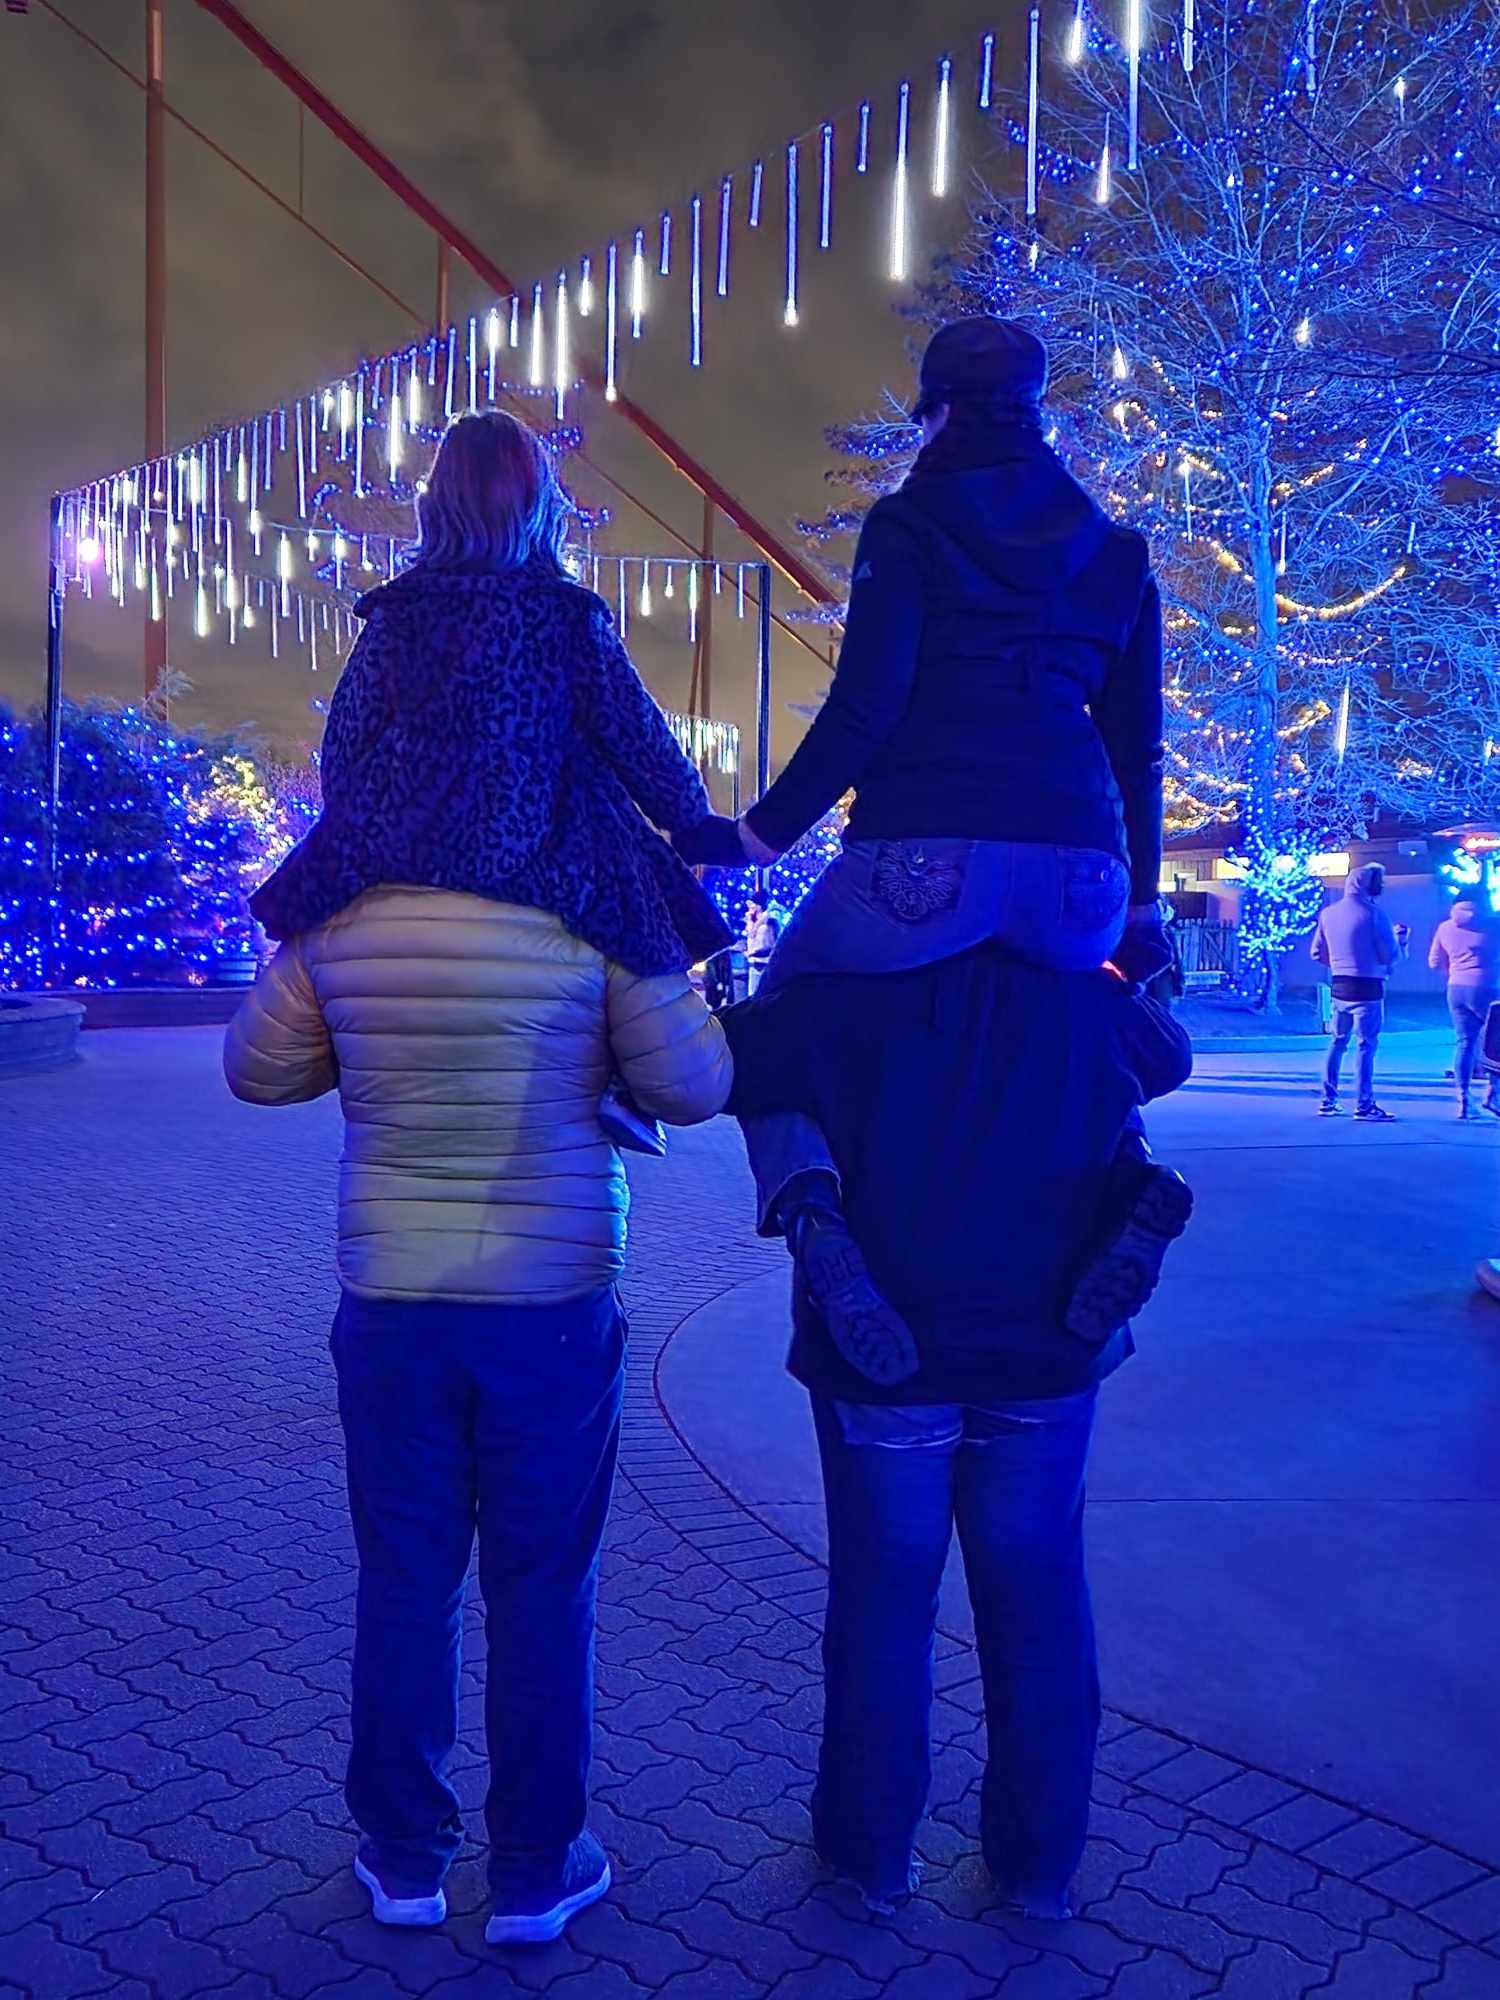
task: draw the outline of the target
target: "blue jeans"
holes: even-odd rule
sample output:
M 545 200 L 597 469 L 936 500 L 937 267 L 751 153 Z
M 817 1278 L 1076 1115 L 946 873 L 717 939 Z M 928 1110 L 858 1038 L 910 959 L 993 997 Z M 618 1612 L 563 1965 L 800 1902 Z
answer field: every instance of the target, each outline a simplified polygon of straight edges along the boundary
M 1384 1000 L 1365 1002 L 1342 1001 L 1335 998 L 1332 1003 L 1332 1038 L 1325 1064 L 1323 1087 L 1325 1102 L 1337 1101 L 1343 1059 L 1352 1038 L 1357 1038 L 1357 1108 L 1366 1109 L 1374 1105 L 1374 1065 L 1384 1014 Z
M 347 1801 L 393 1893 L 428 1895 L 441 1881 L 461 1842 L 458 1799 L 444 1772 L 457 1740 L 461 1624 L 466 1578 L 477 1529 L 488 1648 L 485 1713 L 490 1778 L 485 1810 L 494 1887 L 546 1887 L 560 1879 L 569 1844 L 585 1827 L 592 1728 L 596 1577 L 618 1446 L 626 1326 L 614 1293 L 607 1291 L 554 1307 L 342 1299 L 332 1334 L 359 1571 Z
M 1062 971 L 1086 971 L 1103 965 L 1122 936 L 1129 895 L 1129 872 L 1116 857 L 1100 852 L 1040 844 L 937 839 L 848 842 L 802 902 L 784 929 L 758 991 L 764 995 L 800 975 L 836 972 L 895 972 L 938 962 L 993 939 L 1023 959 Z M 778 1198 L 794 1175 L 811 1169 L 837 1175 L 826 1141 L 814 1121 L 800 1113 L 779 1113 L 743 1121 L 747 1152 L 756 1183 L 761 1234 L 780 1234 L 774 1215 Z
M 938 1589 L 956 1522 L 974 1611 L 987 1719 L 988 1761 L 980 1796 L 983 1855 L 1005 1898 L 1040 1916 L 1060 1916 L 1084 1846 L 1100 1710 L 1095 1639 L 1083 1559 L 1084 1475 L 1096 1390 L 1060 1399 L 984 1407 L 855 1405 L 813 1398 L 829 1529 L 829 1595 L 824 1643 L 825 1723 L 813 1809 L 815 1839 L 823 1856 L 877 1894 L 904 1889 L 931 1775 L 929 1731 Z
M 1456 1037 L 1454 1064 L 1456 1087 L 1460 1102 L 1466 1101 L 1474 1080 L 1483 1032 L 1489 1011 L 1499 995 L 1492 989 L 1451 985 L 1447 988 L 1447 1002 Z M 1488 1080 L 1488 1097 L 1492 1102 L 1496 1094 L 1496 1078 L 1491 1074 Z

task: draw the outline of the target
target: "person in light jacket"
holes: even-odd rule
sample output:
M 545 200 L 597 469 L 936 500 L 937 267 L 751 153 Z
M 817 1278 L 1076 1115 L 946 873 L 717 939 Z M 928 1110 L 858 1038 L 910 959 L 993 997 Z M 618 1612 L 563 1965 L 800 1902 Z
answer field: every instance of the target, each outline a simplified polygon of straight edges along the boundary
M 324 819 L 255 901 L 286 941 L 228 1029 L 224 1066 L 233 1093 L 253 1105 L 289 1106 L 338 1090 L 346 1120 L 339 1203 L 339 1305 L 332 1336 L 359 1570 L 347 1803 L 364 1837 L 353 1864 L 379 1922 L 420 1927 L 445 1919 L 444 1877 L 462 1839 L 456 1794 L 444 1771 L 456 1741 L 461 1605 L 476 1529 L 489 1642 L 486 1702 L 492 1942 L 546 1942 L 609 1888 L 610 1866 L 587 1823 L 596 1578 L 619 1438 L 626 1325 L 615 1290 L 626 1248 L 627 1182 L 600 1115 L 612 1073 L 644 1114 L 685 1126 L 711 1117 L 725 1104 L 733 1070 L 722 1031 L 688 983 L 687 964 L 728 937 L 692 876 L 637 811 L 637 800 L 668 827 L 707 813 L 702 785 L 625 657 L 602 602 L 568 582 L 557 559 L 564 510 L 542 450 L 511 419 L 465 418 L 448 434 L 421 502 L 422 548 L 414 572 L 380 591 L 330 711 Z
M 1350 872 L 1341 898 L 1322 909 L 1310 948 L 1314 961 L 1330 971 L 1332 994 L 1332 1039 L 1325 1065 L 1320 1113 L 1325 1116 L 1338 1114 L 1341 1066 L 1352 1038 L 1358 1041 L 1356 1120 L 1375 1123 L 1395 1122 L 1374 1098 L 1374 1066 L 1384 1015 L 1385 986 L 1396 963 L 1406 954 L 1409 935 L 1406 925 L 1394 925 L 1378 903 L 1384 889 L 1384 868 L 1371 862 Z
M 1460 1121 L 1472 1117 L 1470 1097 L 1488 1010 L 1500 999 L 1500 925 L 1482 920 L 1479 905 L 1467 896 L 1456 901 L 1449 917 L 1437 926 L 1429 951 L 1429 967 L 1446 975 L 1447 1001 L 1455 1032 L 1454 1073 Z M 1500 1105 L 1494 1073 L 1490 1074 L 1483 1109 L 1500 1119 Z

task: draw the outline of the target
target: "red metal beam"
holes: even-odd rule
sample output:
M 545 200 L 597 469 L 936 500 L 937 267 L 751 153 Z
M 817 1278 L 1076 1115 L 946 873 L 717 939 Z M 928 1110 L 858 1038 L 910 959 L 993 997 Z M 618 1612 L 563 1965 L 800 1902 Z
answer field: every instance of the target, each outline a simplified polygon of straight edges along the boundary
M 214 17 L 282 83 L 286 88 L 412 212 L 434 230 L 497 294 L 514 294 L 521 288 L 286 56 L 229 0 L 195 0 L 199 7 Z M 635 401 L 621 393 L 611 407 L 633 425 L 669 463 L 725 514 L 799 590 L 816 604 L 834 603 L 833 593 L 814 571 L 751 513 L 714 476 Z M 596 390 L 604 387 L 600 372 L 586 366 L 580 372 L 583 380 Z

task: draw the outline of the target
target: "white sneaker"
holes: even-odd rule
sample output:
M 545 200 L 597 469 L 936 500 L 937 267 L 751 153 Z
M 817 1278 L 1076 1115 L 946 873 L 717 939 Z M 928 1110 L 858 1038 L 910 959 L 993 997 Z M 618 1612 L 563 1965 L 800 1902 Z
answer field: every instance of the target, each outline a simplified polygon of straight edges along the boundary
M 496 1892 L 485 1934 L 487 1943 L 504 1945 L 549 1943 L 560 1937 L 569 1922 L 583 1910 L 604 1897 L 611 1885 L 611 1868 L 601 1844 L 587 1830 L 572 1842 L 561 1880 L 539 1891 L 519 1886 L 511 1892 Z
M 444 1923 L 447 1913 L 446 1898 L 441 1888 L 429 1896 L 397 1896 L 389 1894 L 372 1867 L 360 1852 L 353 1861 L 353 1874 L 370 1892 L 373 1918 L 381 1924 L 396 1927 L 435 1927 Z

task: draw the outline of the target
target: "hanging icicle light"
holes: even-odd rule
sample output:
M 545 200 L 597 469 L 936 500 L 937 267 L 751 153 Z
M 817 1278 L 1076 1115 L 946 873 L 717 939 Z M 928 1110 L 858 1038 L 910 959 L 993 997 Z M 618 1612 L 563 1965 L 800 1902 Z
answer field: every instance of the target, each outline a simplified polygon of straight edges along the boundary
M 337 392 L 338 423 L 340 436 L 339 455 L 341 460 L 347 457 L 349 438 L 353 417 L 353 397 L 347 382 L 340 382 Z
M 634 236 L 632 259 L 630 309 L 632 338 L 637 340 L 641 337 L 642 323 L 646 303 L 645 294 L 646 281 L 644 243 L 644 230 L 637 229 Z
M 387 455 L 389 480 L 393 485 L 397 480 L 402 459 L 402 397 L 394 391 L 387 399 Z
M 702 365 L 702 198 L 695 194 L 691 199 L 689 212 L 690 232 L 690 365 L 695 368 Z
M 786 149 L 786 292 L 784 308 L 784 324 L 790 328 L 798 325 L 798 256 L 799 218 L 798 145 L 793 141 Z
M 762 160 L 758 159 L 752 165 L 747 218 L 750 229 L 758 229 L 761 223 L 764 165 Z
M 834 126 L 825 122 L 820 132 L 820 203 L 819 248 L 825 251 L 831 247 Z
M 617 375 L 618 321 L 617 315 L 618 245 L 612 240 L 607 251 L 606 296 L 606 331 L 605 354 L 606 374 L 605 397 L 607 402 L 615 402 L 618 396 Z
M 236 466 L 236 498 L 239 505 L 246 505 L 249 495 L 249 473 L 248 462 L 244 446 L 244 433 L 241 429 Z
M 1280 524 L 1279 551 L 1274 573 L 1279 577 L 1285 574 L 1287 566 L 1287 514 L 1283 507 Z
M 520 324 L 521 300 L 519 294 L 512 294 L 509 303 L 509 328 L 508 345 L 513 352 L 519 351 L 521 336 Z
M 664 562 L 663 567 L 664 580 L 663 587 L 663 597 L 669 601 L 675 597 L 674 566 L 671 562 Z
M 194 627 L 195 635 L 200 639 L 207 638 L 209 631 L 209 615 L 203 571 L 200 564 L 197 573 L 195 595 Z
M 1181 51 L 1182 67 L 1186 73 L 1191 74 L 1194 68 L 1196 27 L 1195 0 L 1183 0 L 1183 13 Z
M 860 104 L 858 118 L 858 135 L 856 153 L 856 173 L 867 174 L 869 161 L 869 143 L 872 105 L 867 99 Z
M 1178 471 L 1183 483 L 1183 491 L 1185 515 L 1185 538 L 1191 542 L 1193 535 L 1192 494 L 1191 484 L 1192 468 L 1190 459 L 1185 454 L 1179 463 Z
M 992 108 L 995 35 L 991 32 L 985 34 L 981 40 L 980 53 L 978 95 L 978 108 L 983 112 L 987 112 Z
M 936 108 L 934 127 L 931 190 L 934 198 L 943 199 L 949 191 L 951 167 L 951 58 L 945 56 L 939 60 Z
M 533 288 L 531 315 L 529 381 L 532 387 L 541 387 L 545 379 L 545 334 L 543 304 L 543 287 L 538 281 Z
M 898 97 L 897 143 L 891 206 L 890 277 L 894 282 L 904 282 L 908 274 L 908 151 L 910 83 L 902 82 Z
M 1109 113 L 1106 113 L 1104 141 L 1099 158 L 1095 191 L 1095 200 L 1100 206 L 1107 205 L 1112 199 L 1113 189 L 1111 167 L 1111 151 L 1109 135 L 1110 125 Z
M 1403 121 L 1405 117 L 1405 105 L 1408 87 L 1406 78 L 1404 74 L 1398 76 L 1393 87 L 1393 91 L 1397 102 L 1399 114 Z
M 1345 759 L 1348 743 L 1351 694 L 1351 681 L 1346 677 L 1339 704 L 1335 734 L 1335 751 L 1338 762 L 1342 764 Z
M 555 414 L 560 421 L 565 414 L 567 393 L 571 385 L 571 373 L 568 283 L 566 271 L 560 271 L 557 278 L 554 335 L 554 376 Z
M 729 295 L 729 267 L 733 188 L 732 176 L 726 174 L 721 180 L 719 207 L 717 252 L 717 295 L 723 299 Z
M 1128 379 L 1131 371 L 1128 360 L 1120 344 L 1116 342 L 1113 348 L 1111 360 L 1111 375 L 1115 381 L 1120 382 Z
M 1026 215 L 1034 218 L 1037 210 L 1039 83 L 1039 37 L 1040 15 L 1038 6 L 1030 9 L 1028 32 L 1028 106 L 1026 140 Z
M 468 409 L 472 412 L 478 408 L 478 349 L 479 341 L 477 315 L 471 315 L 468 321 L 466 354 L 468 385 Z
M 1316 95 L 1318 84 L 1317 55 L 1317 0 L 1305 0 L 1305 53 L 1304 70 L 1306 93 L 1310 98 Z
M 492 307 L 488 313 L 486 321 L 487 400 L 492 404 L 496 399 L 497 359 L 502 337 L 502 323 L 498 308 Z M 415 387 L 415 371 L 411 381 Z
M 687 592 L 689 623 L 689 638 L 696 642 L 698 632 L 699 583 L 698 567 L 695 562 L 688 565 Z
M 672 239 L 672 217 L 670 211 L 662 212 L 660 220 L 659 247 L 659 274 L 664 277 L 670 276 L 671 267 Z
M 1075 0 L 1075 9 L 1065 44 L 1065 60 L 1070 64 L 1076 65 L 1081 61 L 1085 51 L 1086 39 L 1086 25 L 1084 7 L 1084 0 Z
M 454 413 L 455 380 L 456 376 L 456 326 L 449 326 L 446 337 L 446 363 L 443 401 L 445 420 L 451 421 Z
M 650 581 L 650 560 L 644 560 L 642 564 L 642 579 L 638 605 L 639 612 L 642 617 L 650 617 L 652 613 L 652 597 Z
M 577 294 L 577 309 L 580 318 L 588 318 L 593 311 L 595 300 L 595 291 L 592 273 L 592 257 L 584 254 L 580 261 L 580 276 Z
M 1138 166 L 1139 95 L 1141 52 L 1143 32 L 1142 13 L 1144 0 L 1126 0 L 1126 43 L 1128 63 L 1128 132 L 1127 167 L 1134 172 Z
M 1314 332 L 1313 321 L 1309 315 L 1304 315 L 1298 323 L 1294 333 L 1294 340 L 1297 345 L 1305 348 L 1311 344 Z
M 364 379 L 362 374 L 357 381 L 355 395 L 353 485 L 356 497 L 364 497 L 363 466 L 364 432 Z

